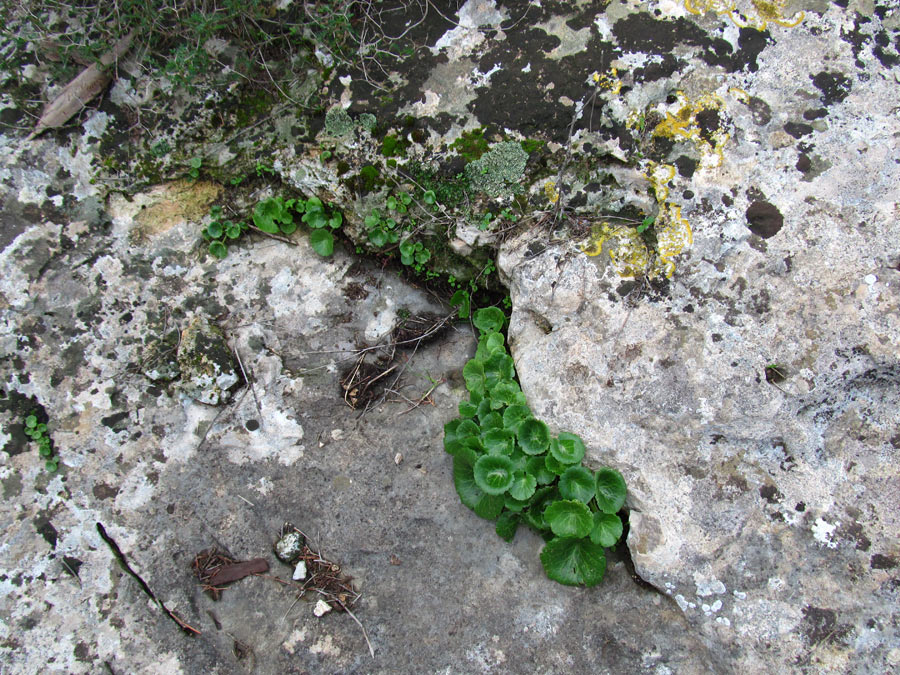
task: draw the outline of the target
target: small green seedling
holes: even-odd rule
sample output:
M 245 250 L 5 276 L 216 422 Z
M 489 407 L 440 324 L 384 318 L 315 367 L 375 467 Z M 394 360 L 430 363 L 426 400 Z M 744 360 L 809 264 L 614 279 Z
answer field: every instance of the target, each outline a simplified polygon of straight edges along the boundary
M 217 258 L 222 259 L 227 256 L 228 248 L 228 243 L 240 237 L 246 229 L 246 225 L 223 219 L 223 210 L 221 206 L 217 205 L 211 208 L 210 212 L 211 220 L 202 233 L 205 240 L 209 242 L 209 253 Z
M 414 265 L 419 266 L 423 265 L 429 261 L 431 257 L 431 251 L 425 247 L 421 242 L 413 242 L 411 238 L 407 238 L 401 242 L 399 248 L 402 264 L 407 266 Z
M 397 221 L 391 218 L 383 218 L 378 210 L 373 209 L 371 213 L 363 220 L 368 232 L 368 238 L 371 244 L 377 248 L 381 248 L 388 244 L 396 243 L 399 239 L 399 229 Z
M 199 155 L 194 157 L 189 160 L 189 166 L 188 175 L 194 180 L 198 180 L 200 173 L 200 169 L 202 165 L 202 159 Z
M 37 412 L 27 415 L 24 421 L 25 434 L 31 438 L 37 445 L 39 454 L 45 461 L 45 467 L 47 471 L 52 473 L 58 471 L 59 458 L 53 451 L 51 439 L 48 434 L 47 424 L 39 422 Z
M 639 234 L 644 232 L 653 225 L 655 221 L 655 217 L 651 216 L 646 216 L 643 220 L 636 228 Z
M 493 306 L 476 311 L 472 321 L 481 334 L 475 356 L 462 369 L 470 400 L 459 403 L 459 417 L 444 426 L 444 448 L 453 458 L 453 480 L 461 502 L 481 517 L 496 521 L 496 534 L 510 542 L 521 523 L 534 529 L 547 541 L 539 557 L 548 577 L 563 584 L 593 586 L 602 581 L 606 566 L 605 549 L 615 546 L 625 530 L 618 513 L 624 506 L 627 491 L 623 475 L 610 467 L 594 472 L 581 465 L 586 446 L 578 436 L 567 432 L 552 436 L 547 425 L 533 416 L 516 378 L 514 364 L 506 349 L 502 329 L 507 319 L 502 310 Z

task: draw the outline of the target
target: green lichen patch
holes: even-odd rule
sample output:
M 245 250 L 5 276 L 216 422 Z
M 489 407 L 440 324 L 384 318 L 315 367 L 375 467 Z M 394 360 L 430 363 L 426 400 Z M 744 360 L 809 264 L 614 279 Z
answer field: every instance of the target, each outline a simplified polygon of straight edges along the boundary
M 490 196 L 495 197 L 516 192 L 523 175 L 528 158 L 528 154 L 523 149 L 519 142 L 507 141 L 496 145 L 479 159 L 468 164 L 465 169 L 465 173 L 473 188 Z

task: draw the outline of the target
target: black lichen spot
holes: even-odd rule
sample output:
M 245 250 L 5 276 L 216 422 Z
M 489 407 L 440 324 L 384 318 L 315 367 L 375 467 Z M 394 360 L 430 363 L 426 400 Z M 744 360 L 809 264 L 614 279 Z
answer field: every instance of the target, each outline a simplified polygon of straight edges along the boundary
M 101 419 L 101 424 L 117 432 L 127 429 L 128 424 L 123 424 L 123 422 L 127 422 L 129 415 L 127 411 L 116 413 Z
M 813 132 L 813 127 L 807 124 L 794 122 L 788 122 L 783 127 L 785 131 L 791 136 L 798 139 Z
M 258 430 L 260 427 L 260 423 L 254 419 L 250 419 L 245 423 L 245 427 L 247 430 L 252 432 Z
M 686 178 L 691 178 L 694 174 L 699 163 L 697 159 L 692 158 L 685 155 L 681 155 L 674 161 L 680 175 Z
M 722 204 L 728 207 L 729 207 L 733 205 L 734 201 L 731 196 L 727 194 L 723 194 L 721 198 Z
M 746 211 L 746 215 L 749 229 L 755 234 L 765 239 L 772 237 L 779 232 L 783 225 L 783 217 L 776 207 L 769 202 L 761 201 L 754 201 Z
M 52 548 L 56 547 L 58 539 L 58 533 L 47 516 L 39 515 L 34 521 L 35 529 L 45 540 Z
M 804 627 L 803 631 L 810 645 L 816 645 L 826 641 L 832 644 L 844 643 L 853 628 L 848 624 L 838 624 L 836 612 L 831 609 L 819 608 L 809 605 L 803 609 L 804 621 Z
M 819 108 L 815 109 L 806 110 L 803 114 L 803 118 L 808 121 L 812 121 L 818 119 L 825 118 L 828 114 L 827 108 Z
M 770 36 L 768 32 L 747 28 L 740 29 L 738 41 L 739 49 L 735 52 L 730 43 L 724 39 L 710 37 L 704 30 L 688 19 L 680 18 L 673 21 L 656 19 L 645 13 L 635 13 L 616 22 L 612 30 L 623 52 L 647 52 L 664 56 L 672 53 L 677 45 L 682 44 L 699 47 L 701 58 L 709 65 L 721 66 L 731 72 L 747 69 L 752 72 L 758 71 L 757 57 L 769 42 Z
M 800 172 L 805 173 L 809 171 L 811 167 L 811 161 L 808 155 L 801 153 L 798 158 L 795 168 Z
M 871 569 L 885 570 L 897 567 L 897 562 L 894 557 L 878 553 L 875 553 L 870 559 L 870 565 Z
M 824 105 L 829 106 L 833 104 L 842 102 L 849 94 L 852 87 L 849 79 L 841 73 L 830 71 L 823 71 L 811 77 L 813 83 L 822 93 L 820 99 Z
M 764 100 L 757 97 L 750 97 L 748 101 L 748 106 L 750 110 L 753 122 L 759 126 L 763 126 L 769 123 L 772 119 L 771 108 Z
M 783 496 L 777 488 L 773 485 L 765 485 L 759 488 L 759 493 L 762 498 L 772 505 L 778 504 L 781 500 Z

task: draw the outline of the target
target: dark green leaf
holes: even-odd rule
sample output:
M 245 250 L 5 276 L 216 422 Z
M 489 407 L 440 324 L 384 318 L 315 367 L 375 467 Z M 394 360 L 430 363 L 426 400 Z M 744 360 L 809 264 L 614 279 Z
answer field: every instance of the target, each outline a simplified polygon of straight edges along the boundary
M 38 418 L 34 415 L 28 415 L 25 419 L 25 426 L 28 428 L 33 428 L 38 424 Z
M 577 435 L 563 432 L 559 434 L 558 438 L 553 440 L 550 446 L 550 453 L 562 464 L 579 464 L 585 455 L 585 447 L 582 441 Z
M 496 410 L 512 405 L 518 401 L 521 390 L 516 382 L 512 380 L 500 382 L 490 390 L 489 395 L 492 402 L 492 407 Z
M 289 222 L 280 221 L 279 226 L 282 233 L 286 235 L 289 235 L 296 231 L 297 227 L 296 223 L 292 220 Z
M 470 392 L 475 391 L 483 394 L 486 393 L 485 382 L 484 367 L 482 362 L 473 359 L 467 362 L 463 369 L 463 374 L 467 388 Z
M 504 497 L 505 508 L 516 513 L 521 513 L 529 504 L 529 500 L 521 501 L 514 498 L 508 493 Z
M 526 469 L 528 473 L 535 477 L 538 484 L 545 485 L 554 481 L 558 476 L 551 472 L 546 467 L 544 456 L 534 456 L 529 458 L 526 465 Z
M 548 486 L 536 490 L 533 496 L 531 497 L 529 506 L 523 515 L 530 526 L 537 530 L 544 530 L 549 528 L 543 517 L 544 510 L 548 504 L 558 499 L 559 495 L 557 488 L 554 486 Z
M 516 431 L 520 423 L 525 420 L 531 418 L 531 411 L 527 406 L 521 405 L 510 405 L 503 413 L 503 421 L 506 428 Z
M 587 539 L 555 538 L 547 543 L 541 553 L 541 561 L 547 575 L 551 579 L 566 585 L 577 585 L 594 586 L 601 581 L 605 572 L 606 562 L 603 548 Z
M 209 250 L 210 254 L 219 259 L 224 259 L 227 255 L 227 247 L 223 242 L 219 241 L 212 241 L 209 246 Z
M 591 541 L 604 547 L 611 547 L 615 545 L 623 534 L 623 525 L 620 519 L 617 515 L 598 512 L 593 514 L 594 525 L 590 535 Z
M 332 229 L 337 229 L 342 225 L 343 219 L 341 212 L 337 212 L 332 214 L 332 215 L 328 222 L 328 226 Z
M 462 503 L 481 517 L 488 519 L 493 519 L 500 515 L 504 505 L 504 500 L 502 496 L 494 496 L 485 494 L 475 483 L 473 463 L 459 457 L 454 458 L 453 467 L 454 485 Z
M 470 304 L 469 293 L 464 290 L 458 290 L 451 296 L 450 303 L 451 307 L 459 307 L 458 313 L 459 319 L 465 319 L 469 317 L 470 311 Z
M 327 257 L 333 254 L 334 246 L 334 239 L 332 234 L 326 230 L 318 229 L 310 232 L 310 243 L 312 247 L 320 256 Z
M 240 224 L 233 223 L 232 221 L 225 221 L 225 233 L 229 239 L 235 239 L 239 237 L 241 233 L 241 228 Z
M 477 406 L 467 401 L 461 401 L 459 404 L 458 409 L 460 417 L 465 418 L 470 418 L 474 417 L 477 411 Z
M 369 232 L 369 239 L 373 245 L 379 248 L 384 246 L 388 241 L 388 235 L 384 230 L 379 228 L 380 229 L 374 229 Z
M 591 512 L 583 502 L 575 500 L 558 500 L 548 505 L 543 513 L 544 521 L 548 524 L 555 535 L 559 537 L 587 537 L 593 529 L 593 520 Z
M 518 426 L 517 433 L 517 439 L 524 452 L 530 455 L 536 455 L 545 451 L 549 445 L 550 439 L 549 429 L 546 424 L 533 418 L 524 421 Z
M 44 457 L 48 457 L 53 453 L 49 445 L 41 445 L 39 448 L 39 454 Z
M 562 464 L 551 454 L 545 455 L 545 466 L 548 471 L 558 476 L 563 474 L 569 465 Z
M 507 511 L 500 515 L 496 525 L 496 533 L 504 540 L 508 542 L 512 541 L 517 531 L 520 520 L 517 514 Z
M 615 514 L 621 509 L 625 502 L 627 489 L 624 479 L 618 471 L 610 468 L 602 468 L 597 472 L 596 479 L 596 496 L 597 504 L 602 512 L 611 514 Z
M 508 455 L 512 453 L 514 447 L 515 441 L 513 433 L 503 428 L 491 428 L 484 433 L 482 437 L 484 447 L 486 448 L 487 452 L 491 454 Z
M 206 230 L 207 234 L 213 239 L 217 239 L 221 237 L 223 233 L 223 228 L 222 224 L 218 221 L 213 221 L 207 226 Z
M 514 466 L 510 459 L 501 455 L 484 455 L 477 460 L 474 467 L 474 476 L 476 484 L 482 491 L 489 495 L 501 495 L 508 490 L 513 481 L 513 474 Z
M 426 190 L 423 195 L 423 200 L 426 204 L 430 205 L 434 204 L 436 200 L 436 196 L 435 192 L 431 190 Z
M 591 471 L 581 466 L 570 466 L 560 477 L 559 487 L 560 493 L 565 499 L 577 500 L 586 504 L 590 502 L 593 498 L 595 494 L 595 481 L 594 476 Z

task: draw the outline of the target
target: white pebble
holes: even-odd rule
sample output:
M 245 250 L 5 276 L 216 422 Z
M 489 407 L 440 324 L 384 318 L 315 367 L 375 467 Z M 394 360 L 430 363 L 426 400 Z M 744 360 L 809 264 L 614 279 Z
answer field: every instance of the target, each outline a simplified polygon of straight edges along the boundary
M 313 612 L 316 617 L 321 617 L 332 609 L 328 603 L 321 599 L 319 599 L 314 607 Z
M 306 578 L 307 572 L 306 564 L 304 560 L 300 560 L 297 564 L 293 573 L 292 579 L 296 581 L 303 580 Z
M 868 285 L 870 286 L 876 283 L 877 279 L 877 277 L 873 274 L 869 274 L 864 277 L 864 282 Z

